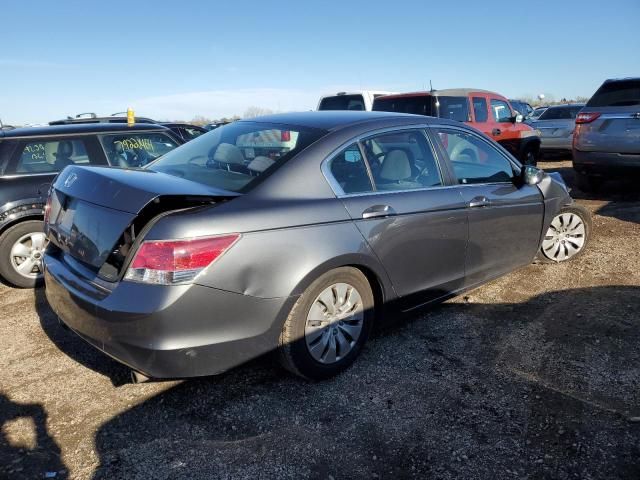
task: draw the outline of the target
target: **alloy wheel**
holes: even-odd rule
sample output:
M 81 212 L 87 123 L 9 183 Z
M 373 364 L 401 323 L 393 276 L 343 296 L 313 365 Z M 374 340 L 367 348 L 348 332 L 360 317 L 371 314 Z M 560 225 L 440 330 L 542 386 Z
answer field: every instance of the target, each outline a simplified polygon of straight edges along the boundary
M 42 259 L 46 242 L 46 238 L 43 232 L 33 232 L 22 236 L 13 245 L 10 252 L 11 264 L 15 271 L 22 276 L 31 279 L 39 279 L 42 275 Z

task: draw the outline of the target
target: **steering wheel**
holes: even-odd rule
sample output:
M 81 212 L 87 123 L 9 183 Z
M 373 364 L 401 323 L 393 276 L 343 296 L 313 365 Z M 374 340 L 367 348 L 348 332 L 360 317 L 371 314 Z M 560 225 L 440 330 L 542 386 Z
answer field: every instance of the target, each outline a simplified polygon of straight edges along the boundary
M 418 181 L 419 178 L 428 176 L 429 174 L 429 169 L 428 167 L 424 167 L 415 177 L 413 180 L 414 181 Z

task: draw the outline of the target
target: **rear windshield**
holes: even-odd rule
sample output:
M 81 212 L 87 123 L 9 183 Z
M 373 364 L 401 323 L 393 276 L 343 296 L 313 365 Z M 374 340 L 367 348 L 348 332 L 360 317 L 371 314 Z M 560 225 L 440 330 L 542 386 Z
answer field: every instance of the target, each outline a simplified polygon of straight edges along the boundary
M 167 153 L 145 168 L 179 177 L 220 189 L 243 193 L 250 190 L 272 172 L 291 158 L 324 135 L 326 131 L 285 125 L 254 122 L 234 122 L 204 134 L 178 148 Z
M 321 100 L 318 110 L 349 110 L 362 111 L 366 110 L 364 99 L 362 95 L 340 95 L 336 96 L 326 97 Z
M 570 107 L 554 107 L 550 108 L 545 111 L 540 115 L 539 120 L 548 120 L 575 119 L 577 115 L 583 107 L 581 106 L 572 106 Z
M 617 81 L 605 82 L 592 97 L 587 104 L 587 107 L 604 107 L 627 106 L 633 106 L 640 105 L 640 79 L 630 79 Z
M 401 97 L 382 97 L 375 99 L 373 107 L 373 111 L 383 111 L 424 115 L 445 118 L 465 122 L 469 120 L 469 105 L 468 98 L 464 96 L 441 96 L 435 97 L 431 95 L 419 95 L 421 96 Z

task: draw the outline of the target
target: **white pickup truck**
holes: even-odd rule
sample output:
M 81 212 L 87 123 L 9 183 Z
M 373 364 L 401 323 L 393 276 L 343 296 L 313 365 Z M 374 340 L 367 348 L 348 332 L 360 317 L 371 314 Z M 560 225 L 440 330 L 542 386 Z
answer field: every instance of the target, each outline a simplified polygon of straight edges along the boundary
M 334 94 L 321 97 L 318 106 L 318 110 L 344 110 L 371 111 L 374 99 L 380 96 L 392 94 L 395 92 L 368 90 L 363 91 L 341 92 Z

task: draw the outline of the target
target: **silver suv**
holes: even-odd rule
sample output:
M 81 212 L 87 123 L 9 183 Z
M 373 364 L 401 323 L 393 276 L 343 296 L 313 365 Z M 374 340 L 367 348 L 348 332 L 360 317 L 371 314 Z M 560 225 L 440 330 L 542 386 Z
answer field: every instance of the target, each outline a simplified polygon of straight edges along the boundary
M 576 118 L 576 127 L 573 140 L 573 164 L 579 188 L 586 191 L 595 189 L 607 178 L 627 175 L 631 173 L 640 173 L 640 78 L 610 79 L 603 83 Z

